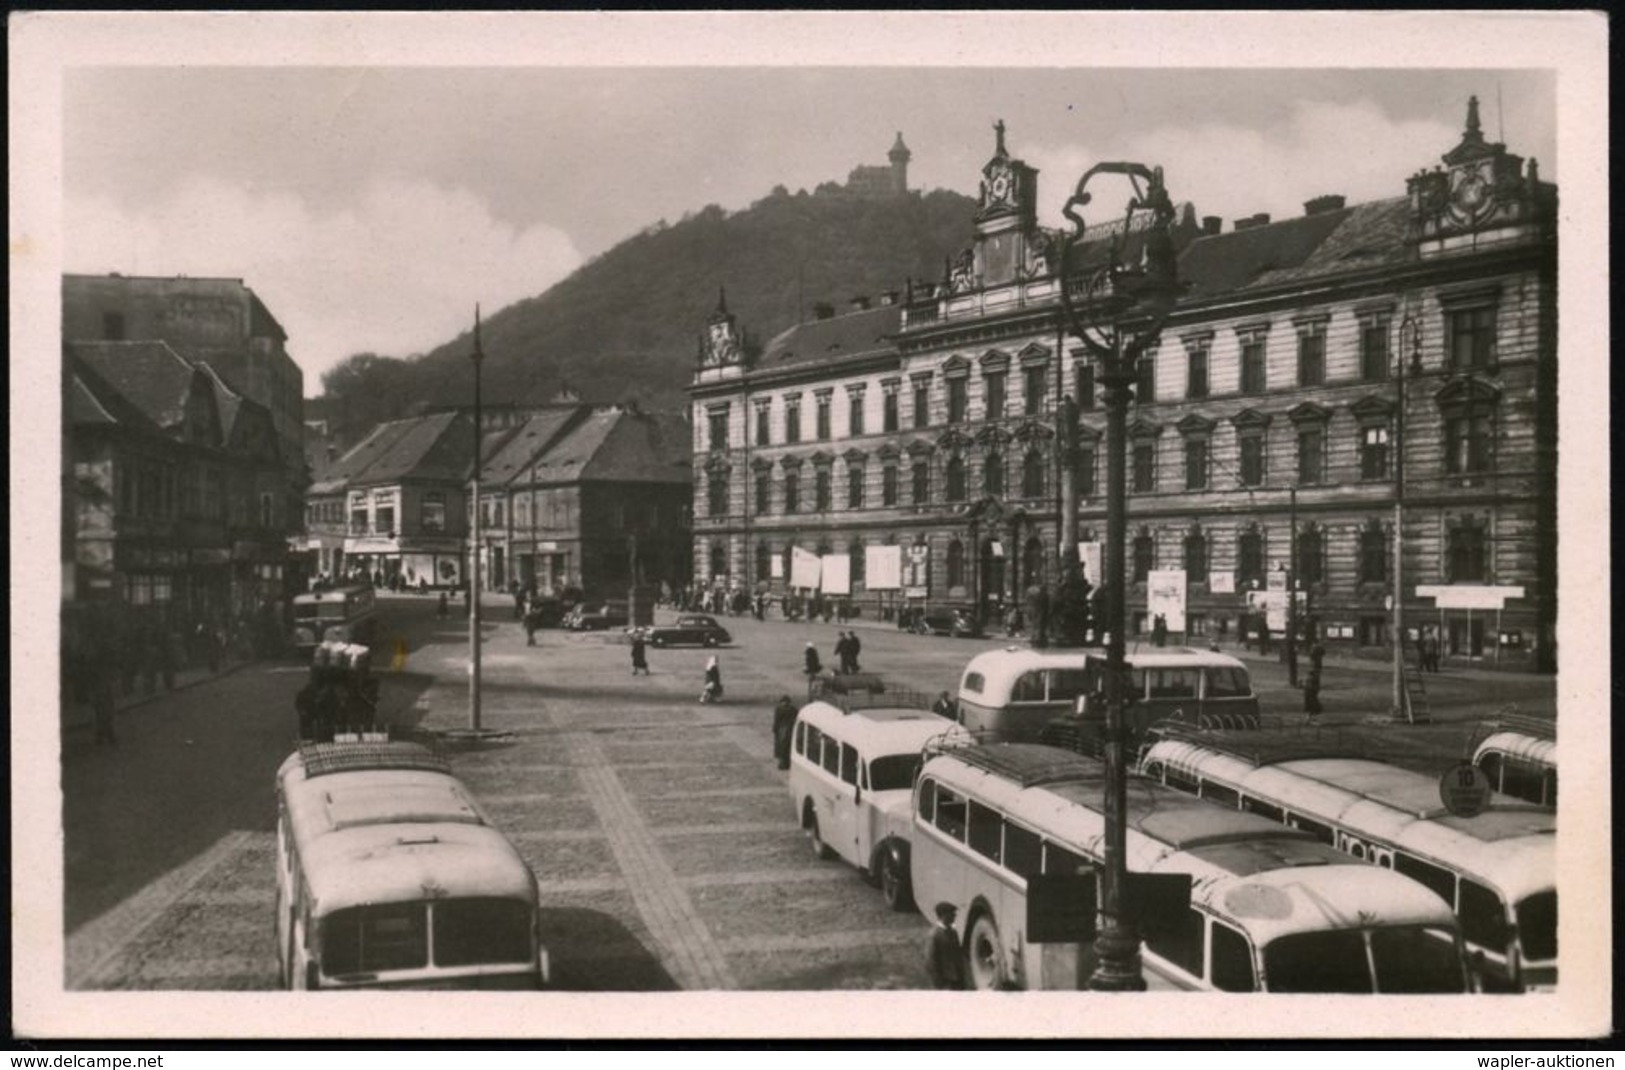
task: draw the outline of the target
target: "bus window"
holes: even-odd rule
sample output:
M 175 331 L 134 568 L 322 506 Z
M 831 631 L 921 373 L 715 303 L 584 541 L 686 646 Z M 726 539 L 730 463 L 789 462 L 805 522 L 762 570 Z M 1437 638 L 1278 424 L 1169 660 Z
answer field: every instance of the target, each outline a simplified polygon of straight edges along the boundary
M 1264 953 L 1265 971 L 1270 991 L 1320 993 L 1371 993 L 1372 982 L 1363 933 L 1359 929 L 1313 931 L 1282 936 L 1269 944 Z
M 1239 803 L 1239 795 L 1234 789 L 1207 781 L 1202 781 L 1200 789 L 1200 797 L 1214 801 L 1232 809 L 1237 808 Z
M 997 863 L 1001 861 L 1001 839 L 1003 820 L 998 812 L 976 802 L 970 802 L 969 807 L 969 830 L 968 843 L 973 850 Z
M 824 734 L 823 740 L 821 765 L 824 770 L 834 776 L 839 776 L 841 749 L 838 741 Z
M 856 785 L 857 781 L 858 755 L 855 747 L 847 743 L 841 743 L 840 777 L 843 782 Z
M 932 822 L 934 817 L 936 792 L 936 781 L 929 779 L 924 779 L 920 784 L 917 808 L 919 816 L 928 823 Z
M 1242 808 L 1248 812 L 1257 814 L 1280 823 L 1284 823 L 1283 813 L 1280 808 L 1256 799 L 1245 796 L 1242 800 Z
M 1011 690 L 1010 702 L 1045 702 L 1045 686 L 1044 671 L 1034 670 L 1026 673 L 1017 679 Z
M 1204 945 L 1205 916 L 1193 908 L 1187 907 L 1178 918 L 1149 928 L 1145 940 L 1148 949 L 1197 979 L 1202 976 Z
M 483 964 L 526 962 L 531 956 L 531 909 L 522 901 L 491 898 L 441 900 L 434 904 L 434 963 L 441 967 Z
M 1167 699 L 1196 698 L 1199 678 L 1197 671 L 1182 669 L 1153 669 L 1148 671 L 1150 682 L 1149 697 L 1153 699 Z
M 1071 704 L 1080 696 L 1090 693 L 1091 685 L 1091 675 L 1084 669 L 1049 669 L 1048 696 L 1050 701 L 1065 701 Z
M 1046 839 L 1044 847 L 1043 873 L 1073 875 L 1087 871 L 1089 863 L 1083 857 Z
M 1518 930 L 1525 959 L 1542 960 L 1555 958 L 1557 954 L 1557 895 L 1554 890 L 1532 894 L 1520 901 L 1516 908 Z
M 1209 667 L 1204 670 L 1206 681 L 1206 698 L 1244 697 L 1252 693 L 1246 670 L 1233 667 Z
M 1295 827 L 1305 831 L 1309 831 L 1324 843 L 1335 846 L 1336 840 L 1335 834 L 1330 827 L 1299 815 L 1289 815 L 1291 824 Z
M 812 764 L 819 765 L 821 761 L 821 756 L 823 733 L 813 725 L 806 725 L 806 746 L 805 755 Z
M 1182 770 L 1170 765 L 1165 768 L 1164 775 L 1164 781 L 1167 785 L 1195 795 L 1198 789 L 1198 783 L 1194 776 Z
M 1003 863 L 1007 869 L 1023 877 L 1040 873 L 1042 868 L 1042 841 L 1038 834 L 1020 826 L 1006 822 L 1004 829 L 1004 840 Z
M 984 677 L 982 673 L 976 672 L 970 672 L 966 674 L 962 683 L 962 690 L 976 694 L 982 693 L 984 686 Z
M 1447 870 L 1409 855 L 1403 852 L 1395 851 L 1393 857 L 1393 868 L 1399 873 L 1420 883 L 1441 897 L 1454 911 L 1455 905 L 1455 886 L 1456 880 L 1454 874 Z
M 937 828 L 956 840 L 963 841 L 967 823 L 967 801 L 949 789 L 938 785 L 936 795 L 934 823 Z
M 1243 935 L 1225 924 L 1215 921 L 1212 923 L 1211 946 L 1211 982 L 1217 990 L 1235 992 L 1250 992 L 1256 988 L 1250 946 Z
M 1478 883 L 1464 877 L 1460 882 L 1460 899 L 1457 910 L 1464 938 L 1470 943 L 1489 948 L 1503 948 L 1508 941 L 1506 912 L 1503 902 L 1496 893 Z
M 325 974 L 333 976 L 427 967 L 428 961 L 426 904 L 419 902 L 379 904 L 336 911 L 323 921 L 321 935 L 322 966 Z
M 1464 985 L 1461 962 L 1454 934 L 1446 928 L 1407 927 L 1378 928 L 1370 932 L 1370 944 L 1377 977 L 1377 991 L 1386 994 L 1410 994 L 1462 992 Z
M 799 722 L 796 727 L 795 740 L 795 747 L 796 753 L 805 756 L 807 753 L 807 746 L 809 726 L 804 722 Z

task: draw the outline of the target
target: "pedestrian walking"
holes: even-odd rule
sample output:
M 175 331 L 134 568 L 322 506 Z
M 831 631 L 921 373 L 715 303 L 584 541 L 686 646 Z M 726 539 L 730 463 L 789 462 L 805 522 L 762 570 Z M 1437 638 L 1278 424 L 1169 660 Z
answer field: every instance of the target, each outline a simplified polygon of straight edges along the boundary
M 804 673 L 810 680 L 822 672 L 822 664 L 816 648 L 813 642 L 809 640 L 806 644 L 804 652 Z
M 1323 711 L 1319 696 L 1321 685 L 1321 673 L 1319 667 L 1312 667 L 1305 679 L 1303 688 L 1304 696 L 1304 711 L 1311 719 Z
M 705 670 L 705 680 L 701 698 L 701 703 L 716 703 L 720 701 L 724 692 L 717 656 L 711 656 L 708 660 Z
M 640 671 L 646 676 L 650 675 L 646 654 L 646 640 L 642 632 L 633 634 L 631 641 L 631 653 L 632 675 L 637 675 Z
M 535 635 L 540 625 L 540 605 L 533 600 L 525 599 L 522 622 L 527 638 L 527 646 L 535 646 Z
M 861 642 L 855 630 L 850 630 L 848 634 L 848 649 L 851 662 L 851 673 L 861 672 L 861 666 L 859 662 L 859 656 L 861 649 Z
M 785 770 L 789 768 L 793 729 L 797 715 L 797 710 L 791 698 L 786 694 L 781 697 L 774 710 L 773 725 L 774 752 L 778 770 Z
M 944 902 L 935 907 L 936 922 L 929 939 L 927 958 L 927 967 L 934 989 L 960 990 L 965 987 L 964 955 L 958 935 L 953 926 L 957 910 L 952 904 Z

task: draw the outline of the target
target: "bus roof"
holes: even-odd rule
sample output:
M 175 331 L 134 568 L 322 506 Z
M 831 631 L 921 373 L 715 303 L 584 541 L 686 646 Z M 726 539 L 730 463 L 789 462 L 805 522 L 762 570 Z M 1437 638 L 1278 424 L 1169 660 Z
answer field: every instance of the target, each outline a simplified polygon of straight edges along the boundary
M 326 602 L 340 602 L 363 594 L 370 595 L 374 594 L 374 590 L 370 585 L 358 584 L 342 587 L 332 587 L 321 590 L 302 593 L 295 596 L 293 600 L 294 605 Z
M 1260 947 L 1277 937 L 1297 932 L 1403 924 L 1456 925 L 1447 903 L 1409 878 L 1355 861 L 1304 832 L 1284 827 L 1260 816 L 1229 809 L 1138 777 L 1128 782 L 1126 862 L 1132 872 L 1190 873 L 1193 900 L 1248 931 Z M 928 762 L 923 772 L 1001 808 L 1007 815 L 1086 854 L 1102 857 L 1106 825 L 1103 816 L 1104 766 L 1096 760 L 1036 744 L 999 744 L 947 749 Z M 1025 787 L 1020 772 L 1030 770 Z
M 1513 899 L 1551 887 L 1555 873 L 1555 812 L 1494 792 L 1488 809 L 1473 818 L 1454 815 L 1443 808 L 1435 778 L 1370 759 L 1332 758 L 1292 760 L 1256 765 L 1240 757 L 1186 741 L 1163 740 L 1149 749 L 1141 763 L 1159 763 L 1218 781 L 1312 819 L 1328 822 L 1443 864 L 1490 885 Z
M 1475 750 L 1473 760 L 1476 764 L 1489 755 L 1496 754 L 1555 769 L 1557 765 L 1556 743 L 1554 739 L 1537 737 L 1514 731 L 1493 733 L 1483 740 Z
M 851 743 L 867 756 L 890 753 L 918 752 L 929 741 L 938 737 L 962 731 L 954 723 L 935 713 L 910 707 L 865 706 L 846 712 L 830 702 L 819 700 L 806 704 L 799 712 L 798 719 Z
M 1104 665 L 1105 653 L 1097 650 L 1076 650 L 1054 651 L 1009 646 L 998 650 L 985 651 L 971 658 L 962 675 L 962 681 L 972 673 L 979 673 L 983 679 L 981 694 L 985 696 L 1005 696 L 1022 676 L 1033 670 L 1052 669 L 1080 670 L 1092 662 Z M 1149 648 L 1126 654 L 1125 661 L 1130 669 L 1210 667 L 1246 670 L 1244 663 L 1232 656 L 1216 652 L 1181 647 L 1177 648 Z

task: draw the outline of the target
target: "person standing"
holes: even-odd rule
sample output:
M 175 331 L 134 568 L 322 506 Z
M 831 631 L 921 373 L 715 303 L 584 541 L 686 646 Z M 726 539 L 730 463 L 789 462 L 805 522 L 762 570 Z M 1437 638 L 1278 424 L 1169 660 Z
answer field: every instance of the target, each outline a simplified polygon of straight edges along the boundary
M 957 721 L 957 713 L 954 702 L 947 691 L 942 691 L 932 707 L 932 712 L 951 721 Z
M 535 646 L 535 634 L 539 625 L 540 619 L 539 605 L 534 600 L 526 599 L 523 610 L 522 621 L 527 638 L 527 646 Z
M 1319 638 L 1314 638 L 1309 652 L 1312 672 L 1318 675 L 1322 669 L 1325 649 Z
M 798 712 L 791 698 L 787 694 L 782 696 L 775 708 L 773 722 L 774 753 L 778 769 L 785 770 L 789 768 L 793 729 Z
M 809 640 L 806 644 L 804 652 L 804 672 L 810 681 L 822 672 L 822 664 L 814 643 Z
M 717 656 L 711 656 L 708 660 L 705 670 L 704 687 L 702 691 L 701 701 L 705 703 L 715 703 L 720 701 L 723 695 L 723 686 Z
M 648 676 L 650 672 L 646 657 L 646 639 L 640 631 L 631 636 L 631 653 L 632 675 L 642 674 Z
M 437 618 L 442 620 L 447 618 L 449 614 L 448 594 L 443 590 L 439 595 L 437 610 Z
M 957 910 L 951 903 L 942 902 L 935 907 L 936 922 L 929 939 L 927 958 L 927 967 L 934 989 L 959 990 L 965 988 L 964 954 L 957 934 L 953 926 Z
M 833 656 L 838 667 L 837 671 L 843 675 L 849 673 L 850 663 L 848 648 L 848 642 L 845 632 L 837 632 L 837 639 L 833 648 Z
M 848 630 L 848 651 L 851 663 L 851 673 L 861 672 L 861 666 L 858 659 L 861 649 L 861 642 L 855 630 Z
M 1319 697 L 1321 685 L 1321 671 L 1318 664 L 1312 666 L 1305 679 L 1303 687 L 1304 697 L 1304 712 L 1312 719 L 1323 711 Z

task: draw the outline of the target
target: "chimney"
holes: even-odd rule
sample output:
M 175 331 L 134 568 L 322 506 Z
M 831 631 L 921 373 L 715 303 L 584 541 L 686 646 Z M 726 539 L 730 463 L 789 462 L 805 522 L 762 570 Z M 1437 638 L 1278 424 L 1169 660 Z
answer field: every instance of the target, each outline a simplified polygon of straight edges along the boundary
M 898 304 L 899 291 L 895 290 L 882 291 L 880 298 L 880 304 L 883 308 Z
M 1344 208 L 1346 200 L 1343 195 L 1324 195 L 1306 201 L 1304 207 L 1306 216 L 1312 216 Z
M 1267 213 L 1258 213 L 1250 217 L 1236 220 L 1233 230 L 1240 231 L 1269 224 L 1271 216 Z
M 867 296 L 856 296 L 850 299 L 849 306 L 849 310 L 852 312 L 864 311 L 870 309 L 870 298 Z
M 833 306 L 826 302 L 819 302 L 814 305 L 814 315 L 816 320 L 826 320 L 832 318 L 834 314 L 834 310 Z
M 1204 216 L 1201 221 L 1202 227 L 1202 234 L 1205 236 L 1217 235 L 1221 232 L 1222 224 L 1222 218 L 1218 216 Z

